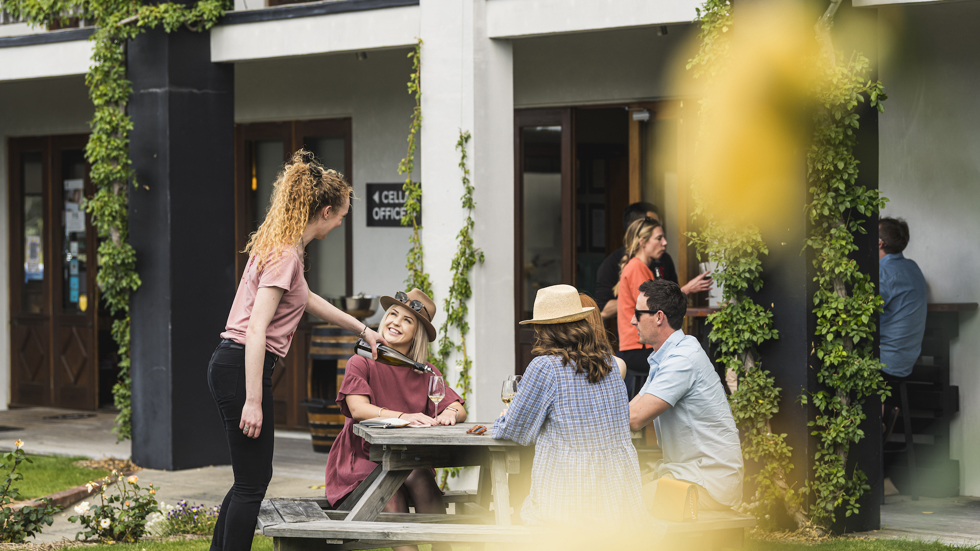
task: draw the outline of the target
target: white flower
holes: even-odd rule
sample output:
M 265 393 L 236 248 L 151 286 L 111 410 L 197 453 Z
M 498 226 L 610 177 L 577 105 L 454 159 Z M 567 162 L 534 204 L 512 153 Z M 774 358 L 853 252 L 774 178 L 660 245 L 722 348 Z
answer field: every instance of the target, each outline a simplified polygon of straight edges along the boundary
M 74 507 L 75 513 L 80 515 L 84 514 L 89 511 L 90 506 L 89 502 L 82 502 L 82 503 Z
M 90 482 L 85 485 L 88 492 L 91 493 L 96 486 L 96 483 L 94 482 Z
M 109 527 L 111 523 L 110 519 L 106 518 L 100 521 L 100 528 L 105 529 L 109 528 Z

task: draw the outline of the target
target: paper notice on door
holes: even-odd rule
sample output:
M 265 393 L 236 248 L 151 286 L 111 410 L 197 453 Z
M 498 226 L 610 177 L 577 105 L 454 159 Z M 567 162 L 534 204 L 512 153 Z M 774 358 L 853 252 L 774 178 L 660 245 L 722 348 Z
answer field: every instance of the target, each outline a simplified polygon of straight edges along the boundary
M 85 225 L 84 212 L 75 210 L 74 212 L 70 210 L 65 212 L 65 231 L 70 233 L 73 232 L 85 232 Z
M 84 179 L 65 179 L 64 182 L 64 190 L 82 190 L 84 186 Z
M 29 275 L 41 273 L 40 262 L 42 250 L 40 236 L 26 236 L 25 244 L 27 254 L 25 270 Z

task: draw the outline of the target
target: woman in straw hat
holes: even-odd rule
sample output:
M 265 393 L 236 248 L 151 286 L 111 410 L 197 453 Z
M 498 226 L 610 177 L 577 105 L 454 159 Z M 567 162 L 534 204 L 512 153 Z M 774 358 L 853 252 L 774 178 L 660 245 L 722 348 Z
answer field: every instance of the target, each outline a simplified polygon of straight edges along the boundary
M 527 367 L 511 405 L 493 424 L 492 438 L 512 440 L 522 445 L 535 444 L 535 458 L 531 473 L 531 492 L 523 504 L 521 515 L 526 524 L 566 524 L 594 523 L 608 527 L 648 520 L 640 493 L 641 484 L 637 456 L 630 439 L 628 402 L 624 383 L 617 373 L 610 346 L 601 344 L 586 318 L 594 308 L 582 306 L 577 290 L 569 285 L 557 285 L 538 290 L 534 304 L 532 319 L 520 323 L 534 325 L 537 340 L 531 353 L 538 354 Z
M 325 495 L 330 503 L 337 507 L 378 465 L 369 459 L 369 445 L 353 432 L 353 425 L 363 420 L 375 418 L 396 418 L 408 420 L 415 425 L 453 425 L 466 419 L 462 398 L 447 386 L 445 396 L 437 408 L 428 397 L 428 385 L 431 375 L 417 372 L 409 368 L 390 365 L 355 355 L 348 360 L 344 379 L 336 400 L 346 418 L 344 427 L 331 447 L 326 468 Z M 380 298 L 380 303 L 386 311 L 380 325 L 380 332 L 390 347 L 419 363 L 426 362 L 429 342 L 436 340 L 436 330 L 432 323 L 436 310 L 435 303 L 418 288 L 406 293 L 402 292 Z M 388 512 L 408 512 L 408 496 L 412 500 L 418 513 L 445 513 L 441 493 L 435 481 L 433 469 L 415 469 L 384 510 Z M 435 367 L 429 365 L 437 375 L 442 376 Z
M 588 294 L 579 292 L 582 308 L 593 308 L 586 319 L 595 332 L 600 345 L 607 347 L 612 350 L 608 332 L 605 326 L 596 302 Z M 614 356 L 613 357 L 619 371 L 621 378 L 625 378 L 627 367 L 625 361 L 618 357 Z
M 351 316 L 337 309 L 309 290 L 304 274 L 304 248 L 315 239 L 322 239 L 341 225 L 350 208 L 352 188 L 337 171 L 323 168 L 308 151 L 298 150 L 279 173 L 264 222 L 250 237 L 245 251 L 250 255 L 227 319 L 226 328 L 208 366 L 208 384 L 224 423 L 234 476 L 234 483 L 222 502 L 211 545 L 212 550 L 237 551 L 251 549 L 259 509 L 273 472 L 274 430 L 272 384 L 272 374 L 276 361 L 287 354 L 296 328 L 306 312 L 361 335 L 374 348 L 377 342 L 383 342 L 379 335 Z

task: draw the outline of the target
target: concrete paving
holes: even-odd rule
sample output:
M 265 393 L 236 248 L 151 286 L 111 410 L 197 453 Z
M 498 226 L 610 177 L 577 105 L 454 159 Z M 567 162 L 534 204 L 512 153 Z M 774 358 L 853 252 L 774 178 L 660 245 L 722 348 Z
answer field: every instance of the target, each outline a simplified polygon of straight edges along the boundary
M 980 498 L 963 496 L 954 498 L 921 498 L 917 501 L 912 501 L 910 497 L 898 495 L 886 498 L 886 502 L 881 508 L 881 530 L 862 534 L 871 537 L 886 539 L 912 539 L 930 542 L 937 541 L 950 545 L 975 547 L 980 545 Z
M 31 408 L 0 411 L 0 426 L 18 429 L 0 431 L 0 450 L 12 451 L 16 439 L 22 440 L 27 453 L 127 459 L 132 454 L 130 441 L 119 443 L 111 432 L 114 414 L 103 412 L 83 412 L 45 408 Z M 322 486 L 327 455 L 313 452 L 309 434 L 289 431 L 277 431 L 274 459 L 274 473 L 267 495 L 271 497 L 286 496 L 317 496 L 323 494 Z M 175 504 L 182 499 L 193 505 L 219 505 L 234 481 L 230 466 L 213 466 L 180 471 L 142 470 L 137 473 L 141 487 L 153 482 L 158 501 L 168 504 Z M 37 542 L 59 541 L 63 538 L 73 539 L 80 526 L 67 521 L 74 512 L 69 508 L 56 517 L 54 525 L 47 528 L 36 538 Z
M 17 429 L 0 431 L 0 450 L 12 450 L 14 440 L 21 439 L 29 453 L 64 455 L 79 455 L 95 458 L 130 458 L 131 442 L 118 443 L 111 431 L 114 414 L 103 412 L 83 412 L 45 408 L 31 408 L 0 411 L 0 429 Z M 938 499 L 924 498 L 914 502 L 907 496 L 891 496 L 881 508 L 881 530 L 853 535 L 887 539 L 910 539 L 941 542 L 959 546 L 980 546 L 980 498 L 964 497 Z M 268 493 L 268 497 L 287 496 L 321 496 L 326 455 L 313 452 L 308 433 L 277 431 L 273 478 Z M 218 505 L 233 482 L 230 466 L 213 466 L 174 472 L 145 469 L 137 473 L 141 486 L 153 482 L 158 500 L 167 504 L 174 504 L 183 498 L 193 505 L 203 504 L 209 506 Z M 74 513 L 70 509 L 57 516 L 54 526 L 48 528 L 37 538 L 38 542 L 58 541 L 63 538 L 73 539 L 79 528 L 66 519 Z

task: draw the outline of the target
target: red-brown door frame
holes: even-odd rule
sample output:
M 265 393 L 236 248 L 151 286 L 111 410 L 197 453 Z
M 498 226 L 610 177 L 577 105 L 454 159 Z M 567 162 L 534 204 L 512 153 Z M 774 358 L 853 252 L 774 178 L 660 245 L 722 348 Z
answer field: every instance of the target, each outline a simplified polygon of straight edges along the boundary
M 574 162 L 574 113 L 573 108 L 515 109 L 514 139 L 515 155 L 515 183 L 514 188 L 515 216 L 514 271 L 515 285 L 514 289 L 515 325 L 525 314 L 523 307 L 523 248 L 524 238 L 523 215 L 523 174 L 524 160 L 521 128 L 543 126 L 558 126 L 562 127 L 561 138 L 562 282 L 575 286 L 575 248 L 576 208 Z M 515 373 L 522 373 L 526 366 L 521 357 L 522 330 L 520 325 L 515 334 Z

